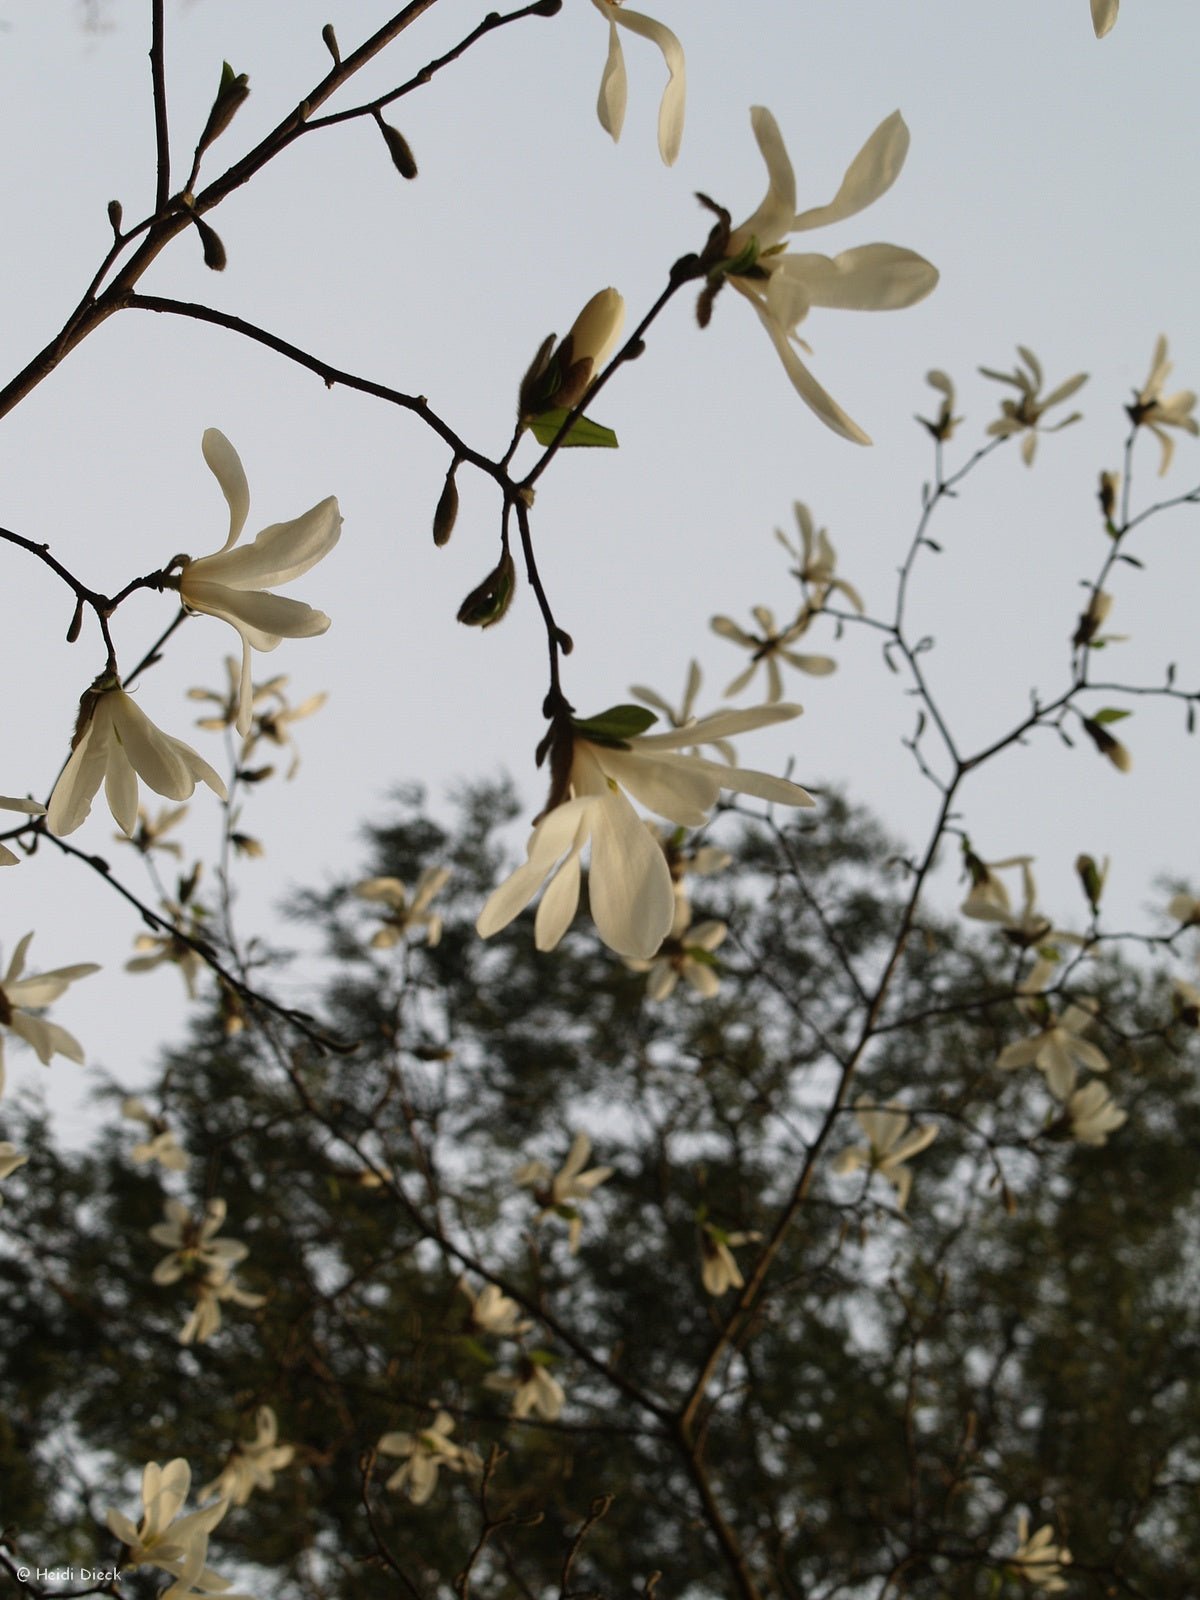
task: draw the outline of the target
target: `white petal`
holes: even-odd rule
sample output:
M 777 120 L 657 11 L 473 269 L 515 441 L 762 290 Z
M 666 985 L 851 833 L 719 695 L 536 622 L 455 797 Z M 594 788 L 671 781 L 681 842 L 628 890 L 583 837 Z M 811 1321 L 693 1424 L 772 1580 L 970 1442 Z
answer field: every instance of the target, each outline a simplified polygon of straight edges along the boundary
M 609 49 L 601 82 L 597 104 L 597 115 L 602 127 L 617 141 L 620 137 L 625 116 L 627 97 L 627 79 L 622 50 L 616 27 L 612 20 L 612 12 L 603 0 L 592 0 L 610 22 Z
M 106 695 L 98 702 L 91 721 L 71 755 L 54 788 L 47 811 L 47 827 L 54 836 L 62 837 L 76 830 L 89 815 L 93 799 L 103 780 L 113 733 Z
M 721 785 L 704 763 L 694 758 L 671 752 L 650 754 L 639 752 L 636 747 L 628 751 L 593 748 L 601 766 L 619 785 L 649 810 L 682 826 L 699 827 L 705 823 L 719 796 Z
M 304 603 L 259 589 L 246 589 L 208 580 L 189 580 L 186 571 L 179 592 L 189 609 L 218 617 L 236 627 L 254 648 L 264 652 L 274 649 L 282 638 L 312 637 L 324 633 L 331 624 L 328 616 Z
M 742 291 L 750 301 L 774 344 L 789 378 L 797 392 L 822 421 L 834 431 L 852 442 L 869 446 L 871 440 L 814 379 L 800 360 L 788 338 L 787 331 L 773 318 L 753 295 L 746 293 L 738 279 L 733 279 L 734 286 Z
M 535 918 L 535 944 L 537 949 L 544 952 L 555 948 L 573 921 L 578 907 L 581 883 L 580 855 L 587 836 L 586 819 L 581 822 L 570 852 L 556 872 L 545 890 Z
M 236 541 L 244 527 L 249 508 L 249 489 L 243 466 L 234 447 L 218 429 L 210 428 L 203 434 L 202 449 L 205 460 L 216 477 L 230 510 L 230 525 L 228 537 L 223 548 L 227 549 Z
M 105 697 L 111 704 L 114 731 L 130 764 L 155 792 L 174 800 L 188 799 L 194 791 L 195 784 L 186 764 L 173 749 L 169 738 L 154 725 L 133 699 L 122 690 L 115 690 Z M 136 820 L 136 813 L 126 830 L 131 832 Z M 114 762 L 110 759 L 110 772 Z
M 939 273 L 928 261 L 913 251 L 888 244 L 879 243 L 849 249 L 832 258 L 816 254 L 788 254 L 773 273 L 768 288 L 768 308 L 774 312 L 777 300 L 776 279 L 799 289 L 807 305 L 849 310 L 889 310 L 909 307 L 927 296 L 937 284 Z M 784 323 L 794 327 L 795 320 Z
M 1104 38 L 1116 23 L 1118 13 L 1119 0 L 1091 0 L 1091 10 L 1094 29 L 1097 38 Z
M 665 857 L 624 796 L 613 793 L 596 806 L 591 835 L 592 843 L 589 898 L 592 915 L 603 941 L 618 954 L 645 959 L 655 954 L 670 928 L 674 911 L 674 892 Z
M 553 809 L 535 827 L 527 844 L 527 861 L 513 872 L 490 896 L 476 922 L 476 930 L 483 939 L 489 937 L 509 924 L 531 901 L 556 864 L 573 846 L 577 832 L 588 809 L 596 802 L 589 797 L 568 802 Z
M 131 837 L 137 824 L 138 810 L 138 791 L 137 776 L 120 742 L 115 741 L 110 749 L 105 776 L 105 795 L 111 814 L 126 835 Z
M 329 497 L 295 520 L 269 526 L 258 534 L 251 544 L 199 559 L 186 570 L 202 581 L 213 581 L 241 588 L 268 588 L 292 581 L 306 572 L 332 550 L 339 540 L 342 522 L 336 498 Z
M 776 244 L 792 229 L 795 209 L 795 185 L 794 172 L 775 119 L 767 107 L 751 107 L 752 129 L 768 169 L 769 185 L 767 194 L 755 213 L 733 233 L 730 247 L 736 254 L 753 236 L 761 249 Z
M 792 219 L 790 231 L 802 231 L 844 220 L 865 209 L 889 189 L 901 171 L 908 151 L 910 135 L 903 118 L 897 109 L 877 127 L 848 167 L 836 196 L 829 204 L 808 210 Z

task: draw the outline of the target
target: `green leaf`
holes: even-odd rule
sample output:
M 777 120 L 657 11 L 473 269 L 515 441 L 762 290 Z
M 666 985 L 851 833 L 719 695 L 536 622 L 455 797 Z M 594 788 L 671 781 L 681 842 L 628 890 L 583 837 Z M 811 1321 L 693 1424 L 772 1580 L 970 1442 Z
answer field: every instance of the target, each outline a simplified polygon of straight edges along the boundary
M 1114 723 L 1124 719 L 1132 714 L 1130 711 L 1116 708 L 1102 708 L 1091 720 L 1101 725 Z
M 618 448 L 618 438 L 613 430 L 582 415 L 576 419 L 566 437 L 561 441 L 562 447 L 591 447 Z M 554 407 L 531 418 L 530 427 L 539 443 L 545 446 L 550 445 L 569 414 L 563 407 Z
M 596 743 L 622 746 L 631 738 L 643 733 L 659 719 L 654 713 L 641 706 L 621 704 L 609 708 L 605 711 L 587 719 L 572 719 L 572 728 L 586 739 Z

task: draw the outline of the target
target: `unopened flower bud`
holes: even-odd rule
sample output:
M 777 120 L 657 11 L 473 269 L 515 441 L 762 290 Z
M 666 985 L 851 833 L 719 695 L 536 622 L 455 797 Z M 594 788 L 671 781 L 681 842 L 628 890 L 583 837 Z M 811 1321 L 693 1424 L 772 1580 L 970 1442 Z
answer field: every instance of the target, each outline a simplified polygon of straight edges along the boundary
M 544 342 L 522 382 L 519 399 L 519 412 L 522 417 L 536 416 L 556 408 L 569 411 L 578 403 L 619 338 L 623 326 L 625 311 L 623 297 L 612 287 L 595 294 L 580 312 L 567 336 L 554 348 L 552 338 Z
M 1108 471 L 1102 471 L 1099 476 L 1098 500 L 1106 523 L 1111 523 L 1114 516 L 1120 479 L 1119 474 Z
M 123 215 L 123 209 L 120 201 L 114 199 L 108 203 L 107 213 L 110 224 L 116 237 L 120 238 Z
M 193 216 L 193 221 L 202 241 L 204 264 L 212 270 L 223 271 L 227 263 L 227 257 L 223 243 L 214 229 L 199 216 Z
M 447 544 L 454 529 L 459 507 L 459 496 L 455 480 L 456 462 L 448 474 L 434 514 L 433 523 L 433 538 L 436 546 L 441 547 Z
M 323 26 L 321 36 L 336 66 L 341 66 L 340 50 L 333 25 L 328 23 Z
M 466 625 L 486 628 L 501 620 L 510 606 L 515 590 L 516 575 L 514 562 L 509 551 L 505 550 L 496 566 L 480 584 L 467 595 L 457 613 L 457 620 Z
M 229 125 L 237 111 L 249 94 L 247 73 L 235 74 L 229 63 L 225 61 L 217 94 L 196 147 L 196 156 L 201 155 Z
M 397 129 L 386 122 L 378 112 L 375 119 L 386 144 L 394 166 L 399 173 L 407 180 L 415 179 L 418 169 L 412 150 L 403 134 Z
M 1083 717 L 1083 726 L 1099 752 L 1105 756 L 1119 771 L 1126 773 L 1130 771 L 1132 766 L 1132 756 L 1128 749 L 1110 734 L 1100 723 Z
M 1073 644 L 1077 646 L 1086 645 L 1094 639 L 1112 609 L 1113 601 L 1112 596 L 1103 590 L 1095 590 L 1092 595 L 1087 607 L 1080 617 L 1073 639 Z

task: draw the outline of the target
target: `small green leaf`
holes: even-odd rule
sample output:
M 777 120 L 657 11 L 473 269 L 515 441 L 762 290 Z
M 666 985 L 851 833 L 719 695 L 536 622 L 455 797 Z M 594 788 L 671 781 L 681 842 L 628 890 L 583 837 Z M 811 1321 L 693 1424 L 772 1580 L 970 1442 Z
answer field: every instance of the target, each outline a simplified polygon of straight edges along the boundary
M 1114 723 L 1124 719 L 1132 714 L 1129 710 L 1113 708 L 1102 708 L 1091 720 L 1101 725 Z
M 572 719 L 572 728 L 590 742 L 623 746 L 626 741 L 643 733 L 658 720 L 654 713 L 641 706 L 623 704 L 611 707 L 595 716 L 583 719 Z
M 470 1335 L 462 1335 L 459 1340 L 459 1347 L 463 1354 L 468 1356 L 481 1365 L 489 1368 L 495 1365 L 492 1356 L 479 1340 Z
M 618 438 L 613 430 L 582 415 L 576 419 L 566 437 L 561 441 L 562 447 L 589 447 L 618 448 Z M 529 424 L 539 444 L 550 446 L 569 413 L 563 407 L 556 407 L 534 416 Z

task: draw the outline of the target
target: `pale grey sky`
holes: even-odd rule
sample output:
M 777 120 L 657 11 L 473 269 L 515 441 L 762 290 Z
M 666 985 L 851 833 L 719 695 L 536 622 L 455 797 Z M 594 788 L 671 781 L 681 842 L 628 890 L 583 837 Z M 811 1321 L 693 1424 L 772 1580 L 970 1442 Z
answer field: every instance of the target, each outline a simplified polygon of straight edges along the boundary
M 701 335 L 684 295 L 593 409 L 620 434 L 622 450 L 564 455 L 539 489 L 534 532 L 558 618 L 577 640 L 564 686 L 582 713 L 622 700 L 634 681 L 677 696 L 691 655 L 703 663 L 706 711 L 742 662 L 707 619 L 793 602 L 784 556 L 771 533 L 805 499 L 872 608 L 884 613 L 933 460 L 912 413 L 930 414 L 929 366 L 954 376 L 966 422 L 947 455 L 951 465 L 977 443 L 1001 396 L 975 367 L 1012 367 L 1017 341 L 1037 351 L 1052 383 L 1085 369 L 1084 423 L 1043 441 L 1032 472 L 1010 453 L 989 464 L 931 530 L 946 549 L 919 570 L 912 615 L 938 642 L 926 665 L 969 746 L 985 742 L 1064 681 L 1067 638 L 1105 544 L 1093 501 L 1098 470 L 1119 466 L 1126 400 L 1146 376 L 1156 335 L 1170 335 L 1176 387 L 1200 386 L 1195 284 L 1200 12 L 1191 0 L 1128 0 L 1110 38 L 1094 40 L 1086 0 L 963 5 L 962 0 L 756 0 L 737 8 L 650 1 L 689 56 L 688 120 L 678 166 L 662 167 L 653 135 L 663 67 L 653 45 L 626 34 L 629 118 L 616 148 L 594 118 L 606 30 L 586 0 L 566 0 L 561 15 L 504 29 L 394 111 L 421 167 L 414 184 L 395 175 L 376 131 L 364 121 L 306 137 L 210 217 L 229 253 L 224 275 L 205 270 L 196 238 L 180 238 L 152 269 L 144 289 L 233 311 L 341 366 L 428 399 L 471 444 L 497 454 L 508 440 L 519 376 L 545 333 L 564 330 L 595 289 L 617 285 L 636 319 L 708 225 L 692 194 L 701 188 L 744 219 L 766 186 L 747 108 L 770 106 L 793 156 L 801 206 L 826 202 L 869 131 L 898 106 L 913 132 L 906 171 L 871 211 L 803 243 L 829 253 L 879 238 L 920 251 L 942 270 L 941 286 L 922 306 L 886 316 L 814 312 L 806 328 L 816 376 L 876 441 L 864 451 L 828 433 L 796 398 L 748 305 L 730 291 Z M 494 562 L 499 510 L 486 480 L 463 469 L 460 522 L 447 550 L 433 549 L 429 524 L 448 460 L 445 448 L 408 415 L 322 383 L 228 333 L 130 310 L 89 338 L 0 428 L 0 523 L 41 541 L 96 588 L 112 590 L 182 550 L 205 555 L 224 540 L 225 507 L 199 452 L 203 428 L 219 426 L 241 451 L 252 489 L 251 532 L 336 493 L 347 521 L 338 551 L 289 591 L 333 616 L 324 639 L 285 643 L 259 673 L 288 672 L 297 697 L 326 688 L 329 707 L 299 730 L 305 763 L 295 784 L 264 789 L 245 817 L 270 853 L 242 870 L 246 930 L 280 934 L 271 908 L 287 887 L 356 870 L 359 823 L 381 813 L 389 787 L 421 778 L 437 803 L 447 782 L 510 770 L 535 809 L 545 642 L 527 590 L 499 629 L 470 634 L 455 623 L 457 604 Z M 72 0 L 8 1 L 0 41 L 0 266 L 10 313 L 0 328 L 0 370 L 13 372 L 61 323 L 108 244 L 108 200 L 141 217 L 155 186 L 145 7 L 98 5 L 95 32 Z M 1197 752 L 1177 708 L 1143 704 L 1122 731 L 1136 758 L 1131 776 L 1046 736 L 980 775 L 964 794 L 965 820 L 984 855 L 1036 854 L 1047 907 L 1061 923 L 1082 916 L 1070 865 L 1079 849 L 1114 857 L 1112 897 L 1129 925 L 1159 871 L 1193 872 Z M 2 877 L 4 950 L 35 926 L 34 968 L 97 959 L 107 968 L 54 1009 L 98 1062 L 141 1082 L 158 1038 L 177 1036 L 184 1010 L 177 974 L 122 975 L 138 925 L 99 880 L 45 851 Z M 177 160 L 194 142 L 225 60 L 250 75 L 251 98 L 208 157 L 210 177 L 238 156 L 327 69 L 320 27 L 332 19 L 346 53 L 391 12 L 380 0 L 168 1 L 168 99 Z M 740 742 L 742 761 L 846 786 L 917 848 L 935 799 L 899 743 L 913 711 L 867 634 L 813 632 L 812 647 L 838 656 L 835 677 L 792 680 L 803 720 Z M 104 661 L 93 631 L 67 647 L 68 595 L 28 557 L 8 549 L 2 606 L 9 674 L 4 791 L 45 793 L 64 755 L 77 697 Z M 1189 510 L 1152 523 L 1115 592 L 1113 674 L 1152 683 L 1176 660 L 1181 684 L 1200 683 L 1194 608 L 1200 528 Z M 192 739 L 188 686 L 219 684 L 232 632 L 206 617 L 189 622 L 138 698 L 169 732 Z M 458 39 L 488 8 L 443 2 L 365 74 L 352 102 L 399 82 Z M 1165 481 L 1153 447 L 1139 447 L 1136 505 L 1200 482 L 1200 447 L 1185 437 Z M 131 662 L 170 615 L 170 597 L 144 595 L 116 616 L 117 645 Z M 141 884 L 101 802 L 75 838 Z M 217 806 L 200 792 L 189 837 L 200 851 L 216 836 Z M 45 1081 L 36 1060 L 10 1050 L 13 1084 Z M 85 1076 L 56 1060 L 55 1080 L 81 1090 Z M 219 740 L 196 732 L 196 748 L 219 765 Z M 953 901 L 953 862 L 938 892 Z

